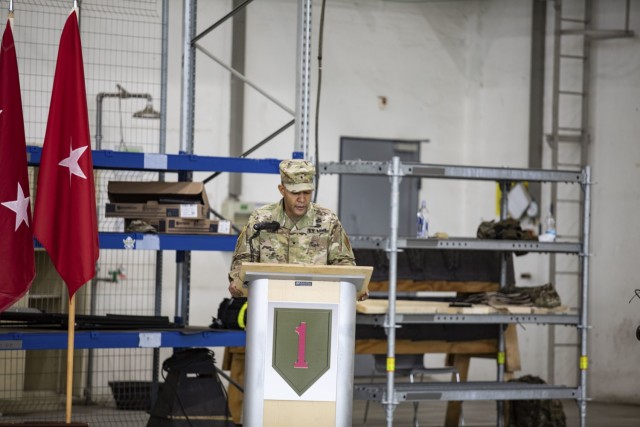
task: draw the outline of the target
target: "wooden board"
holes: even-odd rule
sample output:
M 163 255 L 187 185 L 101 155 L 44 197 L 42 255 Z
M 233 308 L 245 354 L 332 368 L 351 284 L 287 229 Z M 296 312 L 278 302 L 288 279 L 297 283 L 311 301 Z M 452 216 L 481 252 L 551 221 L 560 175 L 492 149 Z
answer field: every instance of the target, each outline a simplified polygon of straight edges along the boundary
M 483 305 L 474 305 L 471 307 L 450 307 L 448 302 L 422 301 L 418 301 L 396 300 L 396 313 L 401 314 L 455 314 L 459 313 L 470 314 L 487 314 L 496 311 L 490 307 Z M 360 301 L 356 303 L 356 309 L 358 313 L 365 314 L 385 314 L 388 309 L 388 301 L 379 299 L 372 299 L 364 301 Z
M 520 314 L 560 314 L 568 312 L 568 306 L 561 306 L 554 308 L 547 308 L 527 306 L 509 305 L 491 306 L 483 304 L 473 304 L 472 307 L 450 307 L 448 302 L 424 301 L 402 300 L 396 300 L 396 314 L 497 314 L 501 313 Z M 356 303 L 356 309 L 359 314 L 383 314 L 387 313 L 388 307 L 388 301 L 380 299 L 371 299 L 364 301 L 360 301 Z

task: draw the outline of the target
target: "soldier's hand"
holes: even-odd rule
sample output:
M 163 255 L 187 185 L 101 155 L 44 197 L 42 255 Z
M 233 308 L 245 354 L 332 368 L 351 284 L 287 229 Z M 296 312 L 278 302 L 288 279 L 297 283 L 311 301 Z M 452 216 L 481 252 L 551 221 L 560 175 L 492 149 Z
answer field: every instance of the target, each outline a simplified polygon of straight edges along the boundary
M 234 283 L 231 283 L 228 288 L 230 293 L 233 297 L 240 297 L 244 296 L 244 294 L 242 290 L 237 288 Z

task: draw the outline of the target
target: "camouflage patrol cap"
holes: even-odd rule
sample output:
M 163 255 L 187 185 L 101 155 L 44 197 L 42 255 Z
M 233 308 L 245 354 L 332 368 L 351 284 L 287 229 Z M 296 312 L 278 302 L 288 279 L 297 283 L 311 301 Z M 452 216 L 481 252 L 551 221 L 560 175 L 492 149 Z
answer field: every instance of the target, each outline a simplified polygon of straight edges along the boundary
M 300 159 L 294 159 L 290 160 L 283 160 L 279 166 L 282 183 L 289 192 L 299 192 L 303 191 L 314 190 L 315 188 L 313 181 L 315 173 L 315 167 L 311 162 Z

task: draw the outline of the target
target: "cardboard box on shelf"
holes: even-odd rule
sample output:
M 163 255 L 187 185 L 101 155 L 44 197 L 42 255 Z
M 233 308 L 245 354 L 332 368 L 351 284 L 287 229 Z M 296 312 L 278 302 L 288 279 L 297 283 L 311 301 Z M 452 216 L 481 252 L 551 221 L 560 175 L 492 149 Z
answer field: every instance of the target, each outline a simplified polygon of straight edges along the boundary
M 208 209 L 205 205 L 197 204 L 161 204 L 155 201 L 151 201 L 144 203 L 107 203 L 105 207 L 105 217 L 119 217 L 129 219 L 154 218 L 164 218 L 169 217 L 199 219 L 206 219 L 208 216 Z
M 148 218 L 141 220 L 125 219 L 125 231 L 131 232 L 140 231 L 145 232 L 149 226 L 154 228 L 157 233 L 174 234 L 229 234 L 231 230 L 230 221 L 222 220 L 199 219 L 183 218 Z
M 108 185 L 108 195 L 110 203 L 106 204 L 105 217 L 119 217 L 131 219 L 148 218 L 180 218 L 203 219 L 208 218 L 209 204 L 203 182 L 136 182 L 110 181 Z

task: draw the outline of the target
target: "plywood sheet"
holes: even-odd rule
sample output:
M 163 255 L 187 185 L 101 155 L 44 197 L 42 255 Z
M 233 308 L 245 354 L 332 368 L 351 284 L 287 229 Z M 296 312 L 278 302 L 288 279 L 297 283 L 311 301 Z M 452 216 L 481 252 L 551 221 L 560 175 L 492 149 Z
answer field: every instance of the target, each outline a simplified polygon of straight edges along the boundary
M 568 312 L 568 307 L 564 306 L 560 306 L 555 308 L 545 308 L 528 306 L 510 305 L 498 305 L 473 304 L 472 307 L 450 307 L 449 302 L 396 300 L 396 314 L 496 314 L 500 313 L 521 314 L 560 314 Z M 371 299 L 364 301 L 360 301 L 356 303 L 356 309 L 359 314 L 383 314 L 387 313 L 388 307 L 388 301 L 380 299 Z
M 455 314 L 459 313 L 470 314 L 487 314 L 496 311 L 490 307 L 483 305 L 474 305 L 471 307 L 450 307 L 448 302 L 424 301 L 418 301 L 396 300 L 396 314 Z M 363 314 L 383 314 L 387 312 L 388 308 L 388 300 L 371 299 L 370 300 L 362 301 L 356 303 L 357 312 Z

